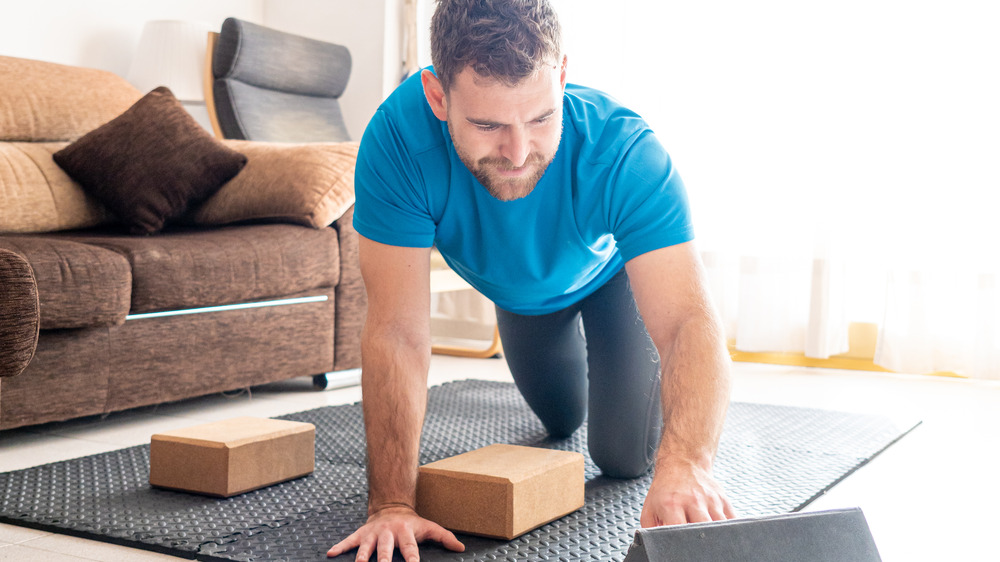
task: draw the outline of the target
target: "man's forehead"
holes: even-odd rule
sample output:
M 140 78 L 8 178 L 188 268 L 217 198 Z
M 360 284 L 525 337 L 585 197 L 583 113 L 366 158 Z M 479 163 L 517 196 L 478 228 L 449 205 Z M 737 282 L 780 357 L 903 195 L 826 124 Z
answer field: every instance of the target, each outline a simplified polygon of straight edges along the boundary
M 452 97 L 451 106 L 459 112 L 453 116 L 478 124 L 508 124 L 516 122 L 525 122 L 537 120 L 557 112 L 562 106 L 561 96 L 557 97 L 555 92 L 549 93 L 537 93 L 533 95 L 510 95 L 476 96 L 474 92 L 469 91 Z
M 553 76 L 552 70 L 547 67 L 539 70 L 515 84 L 511 84 L 496 78 L 480 75 L 468 67 L 455 77 L 447 94 L 460 93 L 463 97 L 468 96 L 478 97 L 486 95 L 509 96 L 516 96 L 547 95 L 559 84 L 558 75 Z
M 481 73 L 472 65 L 467 65 L 459 75 L 465 74 L 476 86 L 483 87 L 488 87 L 498 85 L 515 88 L 539 79 L 541 75 L 549 73 L 558 69 L 558 65 L 554 64 L 541 66 L 529 74 L 518 80 L 516 82 Z
M 482 65 L 474 61 L 467 64 L 458 72 L 454 75 L 453 82 L 461 80 L 471 81 L 475 85 L 479 87 L 488 87 L 499 85 L 514 88 L 538 79 L 541 74 L 547 74 L 553 71 L 559 71 L 559 61 L 552 60 L 541 64 L 529 74 L 515 81 L 493 75 Z

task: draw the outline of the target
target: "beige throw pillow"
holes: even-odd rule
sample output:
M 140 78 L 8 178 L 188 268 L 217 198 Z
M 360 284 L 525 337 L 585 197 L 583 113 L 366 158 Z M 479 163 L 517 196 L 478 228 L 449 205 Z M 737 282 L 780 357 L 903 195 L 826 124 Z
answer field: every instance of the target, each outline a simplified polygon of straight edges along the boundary
M 317 228 L 326 227 L 336 220 L 354 204 L 354 172 L 359 142 L 294 144 L 268 143 L 249 141 L 225 140 L 224 144 L 248 157 L 248 162 L 241 172 L 190 214 L 190 220 L 199 225 L 223 224 L 255 220 L 296 223 Z
M 38 233 L 90 227 L 113 222 L 114 218 L 96 199 L 89 195 L 53 161 L 53 154 L 69 145 L 68 141 L 55 142 L 0 142 L 0 233 Z

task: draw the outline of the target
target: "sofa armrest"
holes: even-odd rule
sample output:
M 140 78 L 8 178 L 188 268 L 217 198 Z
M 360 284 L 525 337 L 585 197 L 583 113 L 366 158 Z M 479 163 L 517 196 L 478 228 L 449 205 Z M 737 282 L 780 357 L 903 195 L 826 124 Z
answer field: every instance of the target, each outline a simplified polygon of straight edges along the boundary
M 0 248 L 0 377 L 16 376 L 22 372 L 34 356 L 38 340 L 40 321 L 39 303 L 36 282 L 32 268 L 26 260 L 19 254 Z

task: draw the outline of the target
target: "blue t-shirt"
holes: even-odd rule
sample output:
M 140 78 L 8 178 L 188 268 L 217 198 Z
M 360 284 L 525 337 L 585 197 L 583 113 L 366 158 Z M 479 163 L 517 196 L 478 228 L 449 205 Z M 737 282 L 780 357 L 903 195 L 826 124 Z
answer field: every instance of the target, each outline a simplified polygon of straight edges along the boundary
M 407 247 L 437 247 L 452 269 L 502 309 L 528 315 L 546 314 L 569 306 L 594 292 L 621 269 L 626 261 L 646 252 L 692 240 L 693 234 L 685 188 L 665 150 L 644 120 L 604 93 L 568 83 L 564 92 L 562 137 L 554 159 L 528 197 L 505 202 L 493 198 L 464 165 L 455 151 L 446 123 L 435 118 L 425 97 L 418 73 L 400 85 L 377 110 L 361 140 L 355 178 L 356 202 L 354 225 L 359 234 L 383 244 Z

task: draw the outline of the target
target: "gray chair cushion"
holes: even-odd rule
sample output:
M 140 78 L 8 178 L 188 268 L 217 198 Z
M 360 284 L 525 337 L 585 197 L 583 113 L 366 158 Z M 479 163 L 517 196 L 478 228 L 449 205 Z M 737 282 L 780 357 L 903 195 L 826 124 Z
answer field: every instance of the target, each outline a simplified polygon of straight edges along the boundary
M 218 80 L 215 87 L 216 111 L 225 137 L 246 140 L 305 143 L 312 142 L 338 142 L 350 140 L 343 119 L 339 102 L 333 98 L 307 96 L 266 89 L 233 80 Z M 220 98 L 226 99 L 226 103 L 219 103 Z
M 346 47 L 272 29 L 229 17 L 223 24 L 213 55 L 214 97 L 219 123 L 225 138 L 279 142 L 337 142 L 350 140 L 343 119 L 338 99 L 345 90 L 351 70 L 351 55 Z

